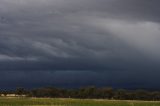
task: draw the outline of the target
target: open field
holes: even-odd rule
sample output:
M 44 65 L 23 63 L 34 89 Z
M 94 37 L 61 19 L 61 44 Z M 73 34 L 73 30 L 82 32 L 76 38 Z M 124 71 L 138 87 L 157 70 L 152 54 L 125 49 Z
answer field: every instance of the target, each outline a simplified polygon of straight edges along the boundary
M 110 100 L 112 101 L 106 100 L 91 100 L 85 99 L 87 100 L 73 99 L 50 99 L 44 98 L 46 99 L 42 98 L 0 98 L 0 106 L 160 106 L 160 102 L 155 102 L 139 101 L 118 101 Z

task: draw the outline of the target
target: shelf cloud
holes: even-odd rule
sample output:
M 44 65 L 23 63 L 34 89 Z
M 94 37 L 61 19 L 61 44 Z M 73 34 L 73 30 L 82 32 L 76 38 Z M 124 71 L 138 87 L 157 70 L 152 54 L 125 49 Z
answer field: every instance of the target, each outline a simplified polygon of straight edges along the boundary
M 104 86 L 106 85 L 118 87 L 150 87 L 151 85 L 156 88 L 159 83 L 157 82 L 160 66 L 160 49 L 159 45 L 160 35 L 160 17 L 159 13 L 160 9 L 158 4 L 160 3 L 158 0 L 82 0 L 9 0 L 1 0 L 0 3 L 0 72 L 3 76 L 0 80 L 11 84 L 10 86 L 15 87 L 14 84 L 17 86 L 27 86 L 32 87 L 36 86 L 59 85 L 65 86 L 69 82 L 69 86 L 74 86 L 93 85 Z M 36 76 L 36 78 L 31 81 L 29 79 Z M 8 85 L 2 83 L 3 87 Z M 85 81 L 81 79 L 84 77 Z

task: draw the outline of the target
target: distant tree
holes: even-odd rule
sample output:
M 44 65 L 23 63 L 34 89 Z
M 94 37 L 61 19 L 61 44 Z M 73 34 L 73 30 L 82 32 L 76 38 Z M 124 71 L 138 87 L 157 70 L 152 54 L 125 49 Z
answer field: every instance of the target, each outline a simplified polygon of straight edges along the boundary
M 141 89 L 143 90 L 134 90 L 118 89 L 116 90 L 111 87 L 97 88 L 93 86 L 89 86 L 91 87 L 86 87 L 78 89 L 62 89 L 51 87 L 41 88 L 35 89 L 28 91 L 23 88 L 18 88 L 14 91 L 9 91 L 11 90 L 5 91 L 0 91 L 0 94 L 3 94 L 5 97 L 7 94 L 11 94 L 14 93 L 18 95 L 23 95 L 23 94 L 27 95 L 31 97 L 43 97 L 60 98 L 76 98 L 87 99 L 85 98 L 92 99 L 96 98 L 101 99 L 108 99 L 125 100 L 152 100 L 156 101 L 160 100 L 160 91 L 148 91 Z
M 96 90 L 97 90 L 95 86 L 91 86 L 91 87 L 86 88 L 87 98 L 96 98 Z
M 116 90 L 116 91 L 114 95 L 115 100 L 116 99 L 123 100 L 127 99 L 126 96 L 126 92 L 128 92 L 124 89 L 120 89 Z
M 96 88 L 93 86 L 89 87 L 81 88 L 78 90 L 78 97 L 81 98 L 95 98 L 96 97 L 95 93 L 96 95 Z
M 20 96 L 24 94 L 26 94 L 26 90 L 23 88 L 20 87 L 16 89 L 15 93 L 16 95 L 20 95 Z
M 149 92 L 145 90 L 137 90 L 133 93 L 135 93 L 135 99 L 138 100 L 150 100 L 151 97 L 149 96 L 151 96 Z
M 7 96 L 8 92 L 7 91 L 3 91 L 3 95 L 6 96 Z
M 79 94 L 80 90 L 70 89 L 68 90 L 67 91 L 67 97 L 70 98 L 81 98 L 81 95 L 79 95 L 80 93 Z
M 108 99 L 109 99 L 113 98 L 114 92 L 113 93 L 113 88 L 111 87 L 106 87 L 101 89 L 102 97 Z
M 160 99 L 160 92 L 156 91 L 155 91 L 151 93 L 152 100 L 155 101 L 159 101 Z

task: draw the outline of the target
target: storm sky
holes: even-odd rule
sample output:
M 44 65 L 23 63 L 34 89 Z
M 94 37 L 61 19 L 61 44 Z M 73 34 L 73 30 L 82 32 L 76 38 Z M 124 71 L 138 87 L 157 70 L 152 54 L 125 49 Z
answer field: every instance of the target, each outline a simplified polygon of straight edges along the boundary
M 109 86 L 121 88 L 160 88 L 160 41 L 160 14 L 159 0 L 0 0 L 0 88 L 33 87 L 51 86 L 72 87 L 76 87 L 93 85 L 98 86 Z

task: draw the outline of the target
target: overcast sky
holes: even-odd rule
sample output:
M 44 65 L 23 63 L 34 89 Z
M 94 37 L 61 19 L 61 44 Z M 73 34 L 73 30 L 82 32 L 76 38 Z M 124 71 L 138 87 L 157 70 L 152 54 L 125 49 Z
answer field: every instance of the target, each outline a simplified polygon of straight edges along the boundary
M 159 6 L 160 2 L 159 0 L 0 0 L 0 76 L 0 87 L 3 88 L 28 87 L 53 86 L 72 87 L 95 85 L 98 86 L 109 86 L 125 88 L 160 88 L 160 41 L 160 10 Z

